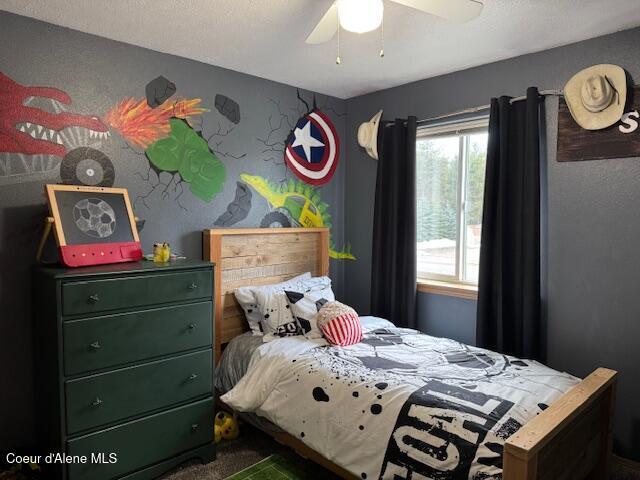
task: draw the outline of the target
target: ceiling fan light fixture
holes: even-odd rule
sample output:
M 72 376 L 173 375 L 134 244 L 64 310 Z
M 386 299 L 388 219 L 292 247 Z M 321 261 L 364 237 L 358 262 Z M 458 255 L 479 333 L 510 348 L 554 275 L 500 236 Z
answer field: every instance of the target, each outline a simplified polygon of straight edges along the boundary
M 380 26 L 382 22 L 384 6 L 383 5 L 383 0 L 338 0 L 338 13 L 340 25 L 345 30 L 356 33 L 365 33 L 376 29 Z

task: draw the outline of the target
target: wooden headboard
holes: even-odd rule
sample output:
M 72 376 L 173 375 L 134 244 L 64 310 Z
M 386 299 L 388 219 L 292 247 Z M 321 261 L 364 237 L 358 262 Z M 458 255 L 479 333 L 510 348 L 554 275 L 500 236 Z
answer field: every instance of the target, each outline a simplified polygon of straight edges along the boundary
M 203 234 L 203 256 L 216 264 L 214 288 L 215 310 L 215 335 L 216 363 L 219 359 L 223 345 L 248 329 L 244 314 L 233 294 L 234 289 L 242 286 L 261 285 L 280 282 L 309 271 L 315 276 L 329 275 L 329 232 L 327 228 L 271 228 L 225 229 L 206 229 Z

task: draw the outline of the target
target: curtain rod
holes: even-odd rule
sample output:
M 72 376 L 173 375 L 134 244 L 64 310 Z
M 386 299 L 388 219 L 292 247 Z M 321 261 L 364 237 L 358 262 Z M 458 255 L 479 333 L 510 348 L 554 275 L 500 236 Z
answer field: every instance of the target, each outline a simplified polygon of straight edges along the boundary
M 422 124 L 434 121 L 457 116 L 462 115 L 475 113 L 486 110 L 490 109 L 490 104 L 469 108 L 445 114 L 440 115 L 418 120 L 417 123 Z M 539 92 L 539 96 L 562 96 L 564 91 L 560 90 L 543 90 Z M 510 104 L 511 103 L 524 100 L 528 97 L 524 96 L 515 97 L 510 100 Z

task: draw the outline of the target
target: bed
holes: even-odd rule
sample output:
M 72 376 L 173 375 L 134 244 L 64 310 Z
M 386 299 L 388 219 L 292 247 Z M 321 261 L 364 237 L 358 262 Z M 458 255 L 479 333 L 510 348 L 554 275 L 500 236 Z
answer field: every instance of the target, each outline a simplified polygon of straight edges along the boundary
M 261 361 L 252 360 L 246 376 L 236 382 L 241 388 L 232 403 L 251 409 L 273 421 L 278 427 L 264 429 L 278 441 L 345 478 L 413 478 L 461 478 L 456 466 L 465 457 L 466 478 L 501 478 L 490 465 L 501 467 L 504 480 L 579 478 L 606 478 L 611 450 L 611 421 L 616 372 L 600 367 L 581 381 L 538 364 L 480 350 L 446 339 L 439 339 L 387 325 L 367 331 L 363 344 L 337 351 L 305 341 L 281 339 L 259 348 Z M 236 303 L 232 290 L 241 286 L 275 283 L 308 271 L 315 275 L 328 275 L 328 230 L 320 228 L 288 229 L 216 229 L 204 231 L 204 256 L 216 263 L 215 299 L 216 360 L 220 359 L 223 347 L 247 330 L 243 311 Z M 438 415 L 432 415 L 428 433 L 423 423 L 411 423 L 425 407 L 438 409 Z M 358 404 L 359 412 L 340 417 L 329 412 L 343 411 L 347 399 Z M 341 400 L 328 410 L 328 389 L 335 393 L 339 382 Z M 362 358 L 385 356 L 387 363 L 378 370 Z M 277 388 L 270 384 L 269 367 L 281 372 Z M 362 444 L 378 445 L 366 454 L 356 451 Z M 339 448 L 332 444 L 339 435 L 341 422 L 345 422 Z M 310 390 L 309 401 L 299 401 L 304 398 L 296 388 Z M 422 359 L 409 367 L 412 350 Z M 350 364 L 348 375 L 337 370 Z M 292 414 L 276 413 L 284 407 Z M 261 399 L 252 390 L 265 393 Z M 448 378 L 438 379 L 446 370 Z

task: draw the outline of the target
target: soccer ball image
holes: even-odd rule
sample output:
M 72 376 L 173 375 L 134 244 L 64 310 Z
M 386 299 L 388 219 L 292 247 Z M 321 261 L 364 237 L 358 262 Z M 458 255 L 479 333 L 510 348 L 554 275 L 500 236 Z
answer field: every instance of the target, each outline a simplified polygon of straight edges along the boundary
M 102 200 L 94 198 L 89 198 L 78 201 L 73 208 L 73 215 L 76 225 L 81 231 L 87 235 L 98 238 L 105 238 L 110 236 L 114 233 L 116 225 L 115 213 L 112 207 L 106 202 Z

